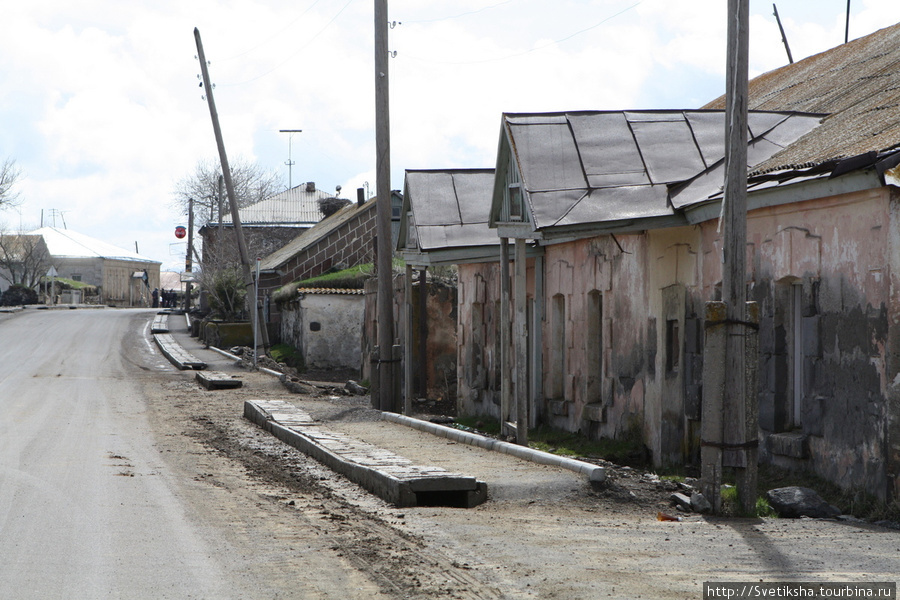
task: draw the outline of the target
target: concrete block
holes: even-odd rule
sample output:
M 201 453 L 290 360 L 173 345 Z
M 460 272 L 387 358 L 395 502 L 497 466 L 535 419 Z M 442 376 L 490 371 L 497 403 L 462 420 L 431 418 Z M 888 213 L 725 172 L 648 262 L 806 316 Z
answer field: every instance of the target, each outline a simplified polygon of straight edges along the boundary
M 213 371 L 201 371 L 196 374 L 195 378 L 202 386 L 208 390 L 233 389 L 242 387 L 242 380 L 226 373 Z
M 773 454 L 800 459 L 804 459 L 808 458 L 809 454 L 808 440 L 806 434 L 789 432 L 791 433 L 778 433 L 770 435 L 767 439 L 768 450 Z
M 604 423 L 606 422 L 606 406 L 599 403 L 591 403 L 585 405 L 583 409 L 582 416 L 584 420 L 595 422 Z

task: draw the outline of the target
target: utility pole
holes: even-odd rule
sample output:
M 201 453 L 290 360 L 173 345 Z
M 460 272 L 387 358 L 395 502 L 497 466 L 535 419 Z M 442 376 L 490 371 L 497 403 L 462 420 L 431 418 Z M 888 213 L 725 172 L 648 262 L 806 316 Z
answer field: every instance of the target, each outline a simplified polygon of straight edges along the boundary
M 228 161 L 213 95 L 213 89 L 211 85 L 208 70 L 208 66 L 203 49 L 199 30 L 195 28 L 194 33 L 202 74 L 202 80 L 210 113 L 221 164 L 222 172 L 230 206 L 238 249 L 242 267 L 242 274 L 247 293 L 248 303 L 250 310 L 260 310 L 254 292 L 254 285 L 248 253 L 242 230 L 232 176 Z M 268 335 L 264 326 L 263 331 L 263 345 L 268 348 Z M 251 305 L 249 298 L 254 298 Z
M 217 199 L 218 221 L 218 238 L 219 243 L 222 243 L 223 227 L 223 213 L 224 183 L 224 179 L 222 175 L 219 175 L 217 182 Z
M 748 306 L 746 288 L 747 133 L 748 107 L 749 0 L 728 0 L 728 38 L 726 88 L 725 145 L 725 183 L 721 223 L 723 227 L 723 261 L 722 302 L 707 303 L 704 363 L 704 404 L 701 437 L 701 489 L 718 513 L 721 508 L 720 488 L 723 467 L 734 467 L 740 505 L 745 512 L 752 512 L 756 499 L 758 442 L 757 437 L 757 392 L 756 388 L 758 315 L 754 305 Z
M 303 131 L 300 129 L 282 129 L 278 131 L 281 133 L 289 133 L 289 158 L 285 163 L 289 168 L 289 185 L 288 189 L 292 189 L 292 166 L 296 163 L 291 159 L 292 147 L 292 138 L 294 133 L 299 133 Z
M 846 22 L 845 27 L 845 45 L 849 40 L 849 22 L 850 18 L 851 0 L 847 0 Z
M 193 248 L 194 214 L 193 207 L 194 199 L 189 197 L 187 250 L 185 262 L 185 274 L 192 274 L 192 246 Z M 185 283 L 185 291 L 184 308 L 185 312 L 189 311 L 191 307 L 190 299 L 192 288 L 191 279 L 187 279 Z
M 393 365 L 393 310 L 391 210 L 390 129 L 389 116 L 388 37 L 388 15 L 387 0 L 374 0 L 375 47 L 376 160 L 377 193 L 376 216 L 378 286 L 377 295 L 377 339 L 379 347 L 378 362 L 379 377 L 378 408 L 383 411 L 398 411 L 397 402 L 394 396 Z
M 774 15 L 776 19 L 782 38 L 782 40 L 786 50 L 789 62 L 789 64 L 793 64 L 792 55 L 789 46 L 788 41 L 777 10 L 777 6 L 773 3 Z

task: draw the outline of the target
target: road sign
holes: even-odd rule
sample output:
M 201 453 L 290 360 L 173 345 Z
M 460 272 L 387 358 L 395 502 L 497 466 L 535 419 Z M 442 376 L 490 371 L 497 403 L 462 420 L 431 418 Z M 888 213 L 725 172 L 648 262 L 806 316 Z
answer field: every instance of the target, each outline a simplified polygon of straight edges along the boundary
M 58 273 L 54 266 L 51 266 L 48 271 L 46 276 L 51 278 L 56 277 L 58 277 Z
M 177 226 L 175 229 L 175 234 L 176 238 L 181 239 L 185 237 L 186 235 L 186 228 L 183 226 Z

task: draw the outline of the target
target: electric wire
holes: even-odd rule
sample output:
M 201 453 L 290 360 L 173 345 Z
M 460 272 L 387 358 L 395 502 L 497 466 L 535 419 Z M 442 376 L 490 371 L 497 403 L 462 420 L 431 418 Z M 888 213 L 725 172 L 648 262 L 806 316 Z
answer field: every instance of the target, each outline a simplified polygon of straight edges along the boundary
M 546 43 L 524 51 L 504 56 L 478 60 L 458 61 L 441 61 L 426 59 L 403 53 L 403 57 L 422 62 L 435 64 L 456 65 L 481 64 L 503 61 L 527 55 L 565 42 L 594 29 L 620 16 L 642 4 L 644 0 L 639 1 L 610 16 L 606 17 L 600 21 L 590 26 L 575 32 L 565 37 L 555 40 Z

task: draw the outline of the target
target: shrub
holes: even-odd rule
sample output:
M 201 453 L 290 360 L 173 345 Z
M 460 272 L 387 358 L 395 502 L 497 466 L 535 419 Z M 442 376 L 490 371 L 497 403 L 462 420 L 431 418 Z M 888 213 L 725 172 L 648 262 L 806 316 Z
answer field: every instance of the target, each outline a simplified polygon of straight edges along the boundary
M 38 303 L 38 295 L 36 291 L 20 284 L 11 286 L 0 295 L 0 305 L 5 306 L 19 306 L 29 304 L 34 304 Z
M 203 282 L 208 292 L 208 299 L 210 308 L 214 317 L 227 321 L 237 321 L 244 311 L 247 292 L 240 270 L 236 268 L 225 268 L 204 276 Z

